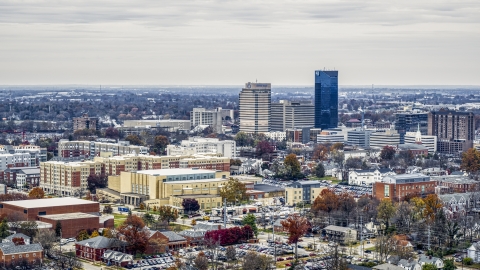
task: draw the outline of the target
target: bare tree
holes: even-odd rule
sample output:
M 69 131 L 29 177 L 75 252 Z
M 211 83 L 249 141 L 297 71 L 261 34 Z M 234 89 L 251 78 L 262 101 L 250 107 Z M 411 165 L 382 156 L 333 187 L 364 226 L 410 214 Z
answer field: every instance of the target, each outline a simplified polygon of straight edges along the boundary
M 57 245 L 55 231 L 53 230 L 40 230 L 37 234 L 34 239 L 34 242 L 39 243 L 40 243 L 45 251 L 46 254 L 50 254 L 50 253 Z
M 329 247 L 327 248 L 326 252 L 329 257 L 330 255 L 330 259 L 324 260 L 325 265 L 323 268 L 334 270 L 347 270 L 348 268 L 346 260 L 341 256 L 340 251 L 340 247 L 337 245 L 333 245 L 335 246 Z
M 375 250 L 378 256 L 379 261 L 386 261 L 386 260 L 390 254 L 391 255 L 394 251 L 397 243 L 396 242 L 391 236 L 387 235 L 379 235 L 376 240 L 375 245 Z
M 265 270 L 270 269 L 271 264 L 274 263 L 272 258 L 263 254 L 258 254 L 254 252 L 251 251 L 247 253 L 243 259 L 242 264 L 242 269 L 247 270 Z
M 207 270 L 209 265 L 208 259 L 203 252 L 200 252 L 197 256 L 193 262 L 195 267 L 200 270 Z

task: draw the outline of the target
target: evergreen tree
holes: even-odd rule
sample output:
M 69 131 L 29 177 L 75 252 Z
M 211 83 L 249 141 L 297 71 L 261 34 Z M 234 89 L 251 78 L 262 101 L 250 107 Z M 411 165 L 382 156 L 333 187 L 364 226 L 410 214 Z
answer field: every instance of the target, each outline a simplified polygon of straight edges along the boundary
M 10 233 L 8 232 L 9 228 L 8 225 L 7 220 L 5 217 L 0 224 L 0 238 L 2 238 L 2 239 L 10 235 Z
M 56 238 L 57 237 L 61 237 L 62 225 L 60 221 L 58 220 L 56 224 L 55 231 Z

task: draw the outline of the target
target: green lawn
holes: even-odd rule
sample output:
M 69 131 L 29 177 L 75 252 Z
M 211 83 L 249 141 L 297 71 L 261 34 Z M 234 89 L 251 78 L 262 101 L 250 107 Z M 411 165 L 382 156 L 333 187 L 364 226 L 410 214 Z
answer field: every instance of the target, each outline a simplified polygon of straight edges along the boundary
M 116 213 L 113 213 L 114 219 L 114 226 L 115 228 L 122 224 L 126 219 L 128 217 L 125 215 L 120 214 Z

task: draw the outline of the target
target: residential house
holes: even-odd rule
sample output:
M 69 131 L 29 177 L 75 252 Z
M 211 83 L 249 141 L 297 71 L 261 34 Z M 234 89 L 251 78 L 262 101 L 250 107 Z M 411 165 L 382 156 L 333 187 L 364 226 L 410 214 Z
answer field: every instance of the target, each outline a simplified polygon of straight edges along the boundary
M 42 263 L 43 253 L 43 248 L 39 243 L 32 244 L 20 245 L 16 246 L 13 242 L 5 242 L 0 244 L 0 259 L 1 257 L 0 265 L 6 266 L 17 265 L 22 261 L 26 261 L 30 264 L 38 264 Z
M 432 264 L 436 266 L 438 270 L 439 269 L 443 269 L 444 265 L 444 263 L 442 259 L 435 257 L 422 254 L 419 258 L 418 261 L 418 263 L 422 266 L 425 264 Z
M 478 243 L 473 243 L 467 250 L 467 256 L 472 259 L 475 263 L 479 263 L 480 261 L 480 242 L 476 242 Z
M 3 243 L 13 242 L 13 238 L 23 238 L 25 245 L 27 245 L 31 244 L 31 238 L 28 236 L 22 233 L 15 233 L 3 239 L 2 242 Z
M 421 270 L 422 268 L 422 266 L 415 260 L 411 259 L 407 260 L 406 259 L 402 259 L 396 264 L 404 269 L 409 270 Z
M 106 250 L 120 248 L 124 242 L 122 242 L 116 239 L 103 237 L 104 236 L 98 236 L 93 238 L 92 238 L 81 241 L 75 243 L 76 256 L 87 260 L 94 261 L 99 261 L 103 260 L 103 256 Z
M 399 266 L 394 265 L 389 263 L 385 263 L 385 264 L 378 265 L 373 267 L 372 269 L 377 270 L 405 270 L 405 269 Z
M 121 267 L 125 267 L 129 264 L 131 264 L 134 260 L 134 256 L 132 255 L 117 251 L 111 250 L 105 250 L 105 251 L 102 256 L 102 261 L 108 265 L 106 266 L 112 266 L 112 265 Z
M 357 240 L 357 230 L 347 227 L 343 227 L 331 225 L 326 227 L 323 230 L 325 235 L 329 241 L 331 241 L 342 244 L 347 244 L 353 242 Z

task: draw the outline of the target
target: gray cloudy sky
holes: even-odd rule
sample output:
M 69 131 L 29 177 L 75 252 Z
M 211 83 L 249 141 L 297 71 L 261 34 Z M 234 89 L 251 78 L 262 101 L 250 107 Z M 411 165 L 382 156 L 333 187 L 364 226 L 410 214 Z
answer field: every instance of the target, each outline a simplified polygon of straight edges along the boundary
M 235 85 L 256 79 L 276 85 L 313 85 L 314 69 L 339 69 L 340 85 L 364 85 L 373 84 L 396 85 L 429 84 L 434 85 L 480 85 L 480 0 L 380 0 L 370 1 L 348 0 L 277 0 L 269 1 L 239 0 L 184 1 L 180 0 L 79 0 L 57 1 L 0 0 L 0 84 L 146 84 L 165 85 L 220 84 Z

